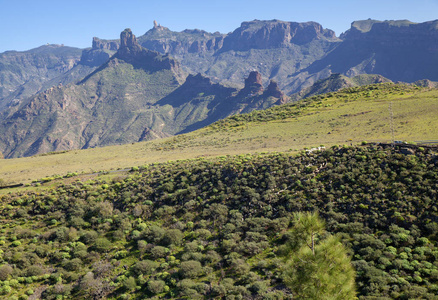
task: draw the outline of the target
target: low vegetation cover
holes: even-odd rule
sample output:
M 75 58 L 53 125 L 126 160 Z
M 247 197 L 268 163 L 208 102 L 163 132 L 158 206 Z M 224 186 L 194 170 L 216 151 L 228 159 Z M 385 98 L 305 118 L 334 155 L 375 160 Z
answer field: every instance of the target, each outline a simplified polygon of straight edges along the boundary
M 405 141 L 421 141 L 436 140 L 438 101 L 438 89 L 403 84 L 385 83 L 362 87 L 348 88 L 340 91 L 312 97 L 295 102 L 277 106 L 268 109 L 230 117 L 206 127 L 186 134 L 145 142 L 81 150 L 74 150 L 18 159 L 3 159 L 0 168 L 0 178 L 10 184 L 29 183 L 33 180 L 45 177 L 63 176 L 68 173 L 94 173 L 100 171 L 114 170 L 157 162 L 164 162 L 169 160 L 188 159 L 204 156 L 231 155 L 245 153 L 300 150 L 306 147 L 312 147 L 316 145 L 357 144 L 363 141 L 376 142 L 386 142 L 394 139 Z M 393 112 L 393 127 L 391 127 L 390 104 Z
M 304 152 L 295 157 L 287 153 L 244 155 L 168 162 L 134 168 L 128 176 L 107 180 L 100 179 L 80 182 L 73 177 L 53 188 L 36 192 L 11 193 L 1 196 L 0 273 L 0 294 L 7 299 L 25 299 L 30 296 L 43 299 L 113 299 L 174 298 L 198 299 L 215 298 L 238 299 L 288 299 L 311 298 L 318 294 L 335 299 L 375 299 L 435 299 L 438 292 L 438 199 L 438 157 L 430 148 L 415 147 L 412 151 L 378 145 L 359 147 L 333 147 L 324 151 Z
M 404 96 L 406 93 L 411 94 L 420 90 L 428 90 L 418 86 L 406 84 L 395 84 L 391 83 L 375 84 L 370 85 L 346 88 L 338 92 L 332 92 L 310 97 L 297 102 L 293 102 L 285 105 L 276 106 L 263 110 L 257 110 L 244 114 L 238 114 L 219 121 L 210 126 L 214 128 L 226 126 L 236 126 L 243 125 L 248 122 L 265 122 L 282 120 L 299 116 L 305 114 L 307 109 L 318 108 L 322 109 L 329 108 L 334 104 L 339 103 L 324 103 L 333 98 L 347 102 L 358 100 L 371 99 L 387 99 L 390 97 Z

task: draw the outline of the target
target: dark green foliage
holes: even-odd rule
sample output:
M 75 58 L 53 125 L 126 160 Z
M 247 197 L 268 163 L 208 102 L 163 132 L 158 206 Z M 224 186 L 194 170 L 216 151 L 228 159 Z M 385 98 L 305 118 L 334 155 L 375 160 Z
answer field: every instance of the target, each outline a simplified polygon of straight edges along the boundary
M 143 261 L 139 261 L 134 264 L 132 268 L 133 272 L 138 275 L 142 274 L 145 275 L 149 275 L 153 273 L 158 266 L 158 263 L 154 261 L 149 260 L 145 260 Z
M 93 231 L 85 231 L 81 233 L 81 235 L 80 240 L 85 244 L 91 246 L 95 243 L 98 238 L 99 235 L 98 234 L 96 231 L 92 230 Z
M 168 246 L 171 245 L 180 245 L 184 236 L 182 232 L 178 229 L 171 229 L 167 230 L 163 238 L 163 243 Z
M 319 298 L 334 299 L 354 299 L 356 295 L 355 284 L 355 272 L 345 249 L 339 239 L 333 236 L 324 237 L 325 233 L 325 225 L 317 214 L 303 213 L 297 213 L 295 217 L 295 223 L 293 229 L 293 239 L 287 244 L 290 248 L 290 252 L 286 254 L 286 264 L 284 268 L 284 281 L 292 291 L 298 298 L 307 299 L 315 299 Z
M 192 260 L 188 260 L 190 261 L 185 261 L 180 264 L 180 273 L 183 278 L 193 278 L 197 277 L 203 273 L 203 269 L 201 263 L 198 261 Z
M 107 238 L 101 237 L 103 238 L 97 238 L 93 247 L 96 251 L 101 252 L 108 252 L 110 249 L 112 244 Z
M 8 276 L 12 274 L 13 270 L 13 268 L 11 266 L 7 265 L 2 265 L 0 268 L 0 280 L 7 280 Z
M 0 237 L 1 258 L 6 280 L 19 280 L 16 286 L 10 285 L 13 291 L 26 290 L 29 283 L 35 292 L 37 286 L 48 285 L 44 298 L 51 299 L 56 286 L 62 291 L 60 283 L 71 287 L 67 298 L 78 299 L 105 297 L 116 298 L 126 294 L 138 299 L 155 296 L 197 299 L 219 297 L 234 299 L 254 297 L 276 299 L 291 297 L 297 286 L 309 284 L 313 279 L 297 273 L 291 276 L 302 280 L 288 288 L 281 271 L 285 264 L 282 258 L 291 253 L 312 257 L 314 252 L 302 248 L 312 243 L 311 233 L 294 225 L 294 212 L 318 211 L 327 231 L 314 235 L 316 257 L 318 252 L 333 255 L 340 252 L 339 241 L 343 244 L 357 272 L 356 282 L 359 299 L 388 298 L 432 298 L 438 293 L 437 244 L 438 205 L 436 201 L 438 156 L 430 149 L 414 150 L 415 155 L 405 155 L 394 149 L 376 145 L 367 145 L 362 147 L 338 147 L 319 153 L 304 153 L 295 157 L 287 154 L 246 155 L 155 164 L 110 183 L 101 180 L 61 185 L 54 189 L 37 193 L 8 194 L 1 196 L 3 219 L 21 209 L 26 209 L 29 215 L 7 223 Z M 297 272 L 309 267 L 294 259 Z M 75 215 L 84 221 L 75 225 L 69 224 Z M 39 266 L 44 272 L 38 275 L 30 269 Z M 346 273 L 334 268 L 332 277 Z M 340 259 L 335 265 L 346 263 Z M 5 266 L 15 266 L 7 271 Z
M 164 281 L 160 280 L 150 280 L 147 285 L 148 289 L 152 294 L 156 294 L 164 292 L 166 285 Z

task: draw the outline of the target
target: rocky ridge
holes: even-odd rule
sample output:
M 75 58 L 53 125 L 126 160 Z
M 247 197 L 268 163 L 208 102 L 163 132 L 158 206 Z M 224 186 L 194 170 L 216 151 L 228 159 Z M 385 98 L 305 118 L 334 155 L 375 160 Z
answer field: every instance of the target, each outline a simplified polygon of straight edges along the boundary
M 215 83 L 203 75 L 190 75 L 184 83 L 184 75 L 177 61 L 170 57 L 141 47 L 130 29 L 121 32 L 120 45 L 116 53 L 104 64 L 77 83 L 50 88 L 25 102 L 14 112 L 0 121 L 0 147 L 6 158 L 32 155 L 46 152 L 95 147 L 136 142 L 169 136 L 199 128 L 232 114 L 269 107 L 281 100 L 263 91 L 261 76 L 257 71 L 250 74 L 250 78 L 246 80 L 247 88 L 252 90 L 254 85 L 260 93 L 252 95 Z
M 76 74 L 71 72 L 80 60 L 82 50 L 77 48 L 68 47 L 60 45 L 46 45 L 27 51 L 21 52 L 15 51 L 11 51 L 0 53 L 0 113 L 6 108 L 19 105 L 21 101 L 43 90 L 59 84 L 68 82 L 70 77 L 75 77 Z M 83 76 L 83 72 L 78 69 L 79 76 Z
M 338 39 L 333 31 L 328 29 L 324 29 L 321 25 L 315 22 L 298 23 L 294 22 L 286 22 L 277 20 L 265 21 L 254 20 L 250 22 L 243 22 L 240 27 L 230 34 L 224 39 L 224 44 L 220 51 L 247 51 L 251 49 L 265 49 L 287 47 L 292 44 L 297 45 L 304 45 L 316 39 L 320 40 L 324 39 L 332 41 L 338 41 Z
M 153 28 L 137 39 L 129 29 L 122 32 L 120 40 L 104 40 L 93 38 L 92 48 L 83 50 L 53 45 L 44 46 L 27 52 L 6 52 L 0 55 L 0 76 L 2 83 L 0 90 L 0 120 L 2 124 L 3 146 L 7 157 L 71 148 L 91 147 L 135 141 L 140 135 L 142 140 L 185 132 L 227 115 L 263 108 L 288 101 L 287 93 L 294 99 L 359 83 L 386 80 L 416 82 L 421 79 L 438 80 L 438 74 L 435 67 L 438 63 L 438 21 L 417 24 L 407 21 L 382 21 L 367 20 L 354 22 L 349 30 L 339 38 L 331 31 L 314 22 L 254 21 L 244 23 L 231 34 L 210 33 L 197 29 L 174 32 L 155 22 Z M 17 122 L 34 120 L 37 116 L 42 123 L 31 128 L 24 125 L 16 136 Z M 123 118 L 120 124 L 110 124 L 109 120 L 116 118 L 108 113 L 112 109 Z M 53 128 L 70 127 L 78 130 L 63 136 Z M 41 137 L 39 141 L 29 141 L 18 149 L 18 145 L 33 135 Z M 379 78 L 365 77 L 370 73 L 384 74 Z M 432 82 L 422 80 L 421 85 L 434 86 Z M 132 131 L 113 135 L 119 129 Z M 182 86 L 187 73 L 192 74 Z M 91 110 L 91 117 L 84 109 Z M 101 131 L 102 123 L 107 132 Z M 18 61 L 24 62 L 15 68 Z M 14 78 L 8 82 L 3 78 Z M 70 121 L 73 115 L 77 121 Z M 242 84 L 244 77 L 248 81 Z
M 315 62 L 303 71 L 311 73 L 327 69 L 334 73 L 340 73 L 350 77 L 362 74 L 379 74 L 393 81 L 414 82 L 418 80 L 426 79 L 438 81 L 438 73 L 435 68 L 438 64 L 438 21 L 419 23 L 413 23 L 406 20 L 402 21 L 384 21 L 367 20 L 353 22 L 351 28 L 341 36 L 343 42 L 321 60 Z

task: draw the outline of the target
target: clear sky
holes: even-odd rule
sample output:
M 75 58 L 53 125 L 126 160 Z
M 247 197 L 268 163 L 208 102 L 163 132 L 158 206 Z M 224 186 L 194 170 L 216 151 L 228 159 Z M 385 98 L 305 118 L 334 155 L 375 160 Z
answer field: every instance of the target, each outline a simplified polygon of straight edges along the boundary
M 299 0 L 157 0 L 105 0 L 0 0 L 0 53 L 9 50 L 27 50 L 45 44 L 60 44 L 82 48 L 90 47 L 93 35 L 105 39 L 114 39 L 119 37 L 120 32 L 126 28 L 131 28 L 138 37 L 153 27 L 153 20 L 175 31 L 198 28 L 211 32 L 218 31 L 226 34 L 239 27 L 241 22 L 257 19 L 262 20 L 276 19 L 295 22 L 316 21 L 326 28 L 334 30 L 337 35 L 349 29 L 351 22 L 370 18 L 380 20 L 407 19 L 414 22 L 422 22 L 438 19 L 438 0 L 315 0 L 311 1 Z

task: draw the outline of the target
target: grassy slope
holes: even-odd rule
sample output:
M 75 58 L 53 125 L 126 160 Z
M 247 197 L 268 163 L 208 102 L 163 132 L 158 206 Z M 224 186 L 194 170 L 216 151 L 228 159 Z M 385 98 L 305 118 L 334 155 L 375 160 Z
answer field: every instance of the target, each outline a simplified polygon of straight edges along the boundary
M 84 150 L 75 150 L 60 154 L 5 160 L 0 164 L 0 177 L 10 183 L 29 182 L 33 179 L 59 174 L 63 175 L 69 172 L 87 172 L 116 169 L 170 160 L 251 152 L 296 150 L 311 146 L 358 143 L 364 140 L 380 142 L 392 140 L 390 121 L 389 106 L 391 102 L 394 116 L 395 139 L 412 141 L 437 139 L 436 133 L 438 105 L 437 100 L 438 90 L 401 85 L 385 84 L 350 89 L 311 98 L 298 103 L 275 107 L 263 112 L 254 112 L 248 115 L 232 117 L 208 127 L 188 134 L 142 143 Z M 247 121 L 251 119 L 262 121 Z

